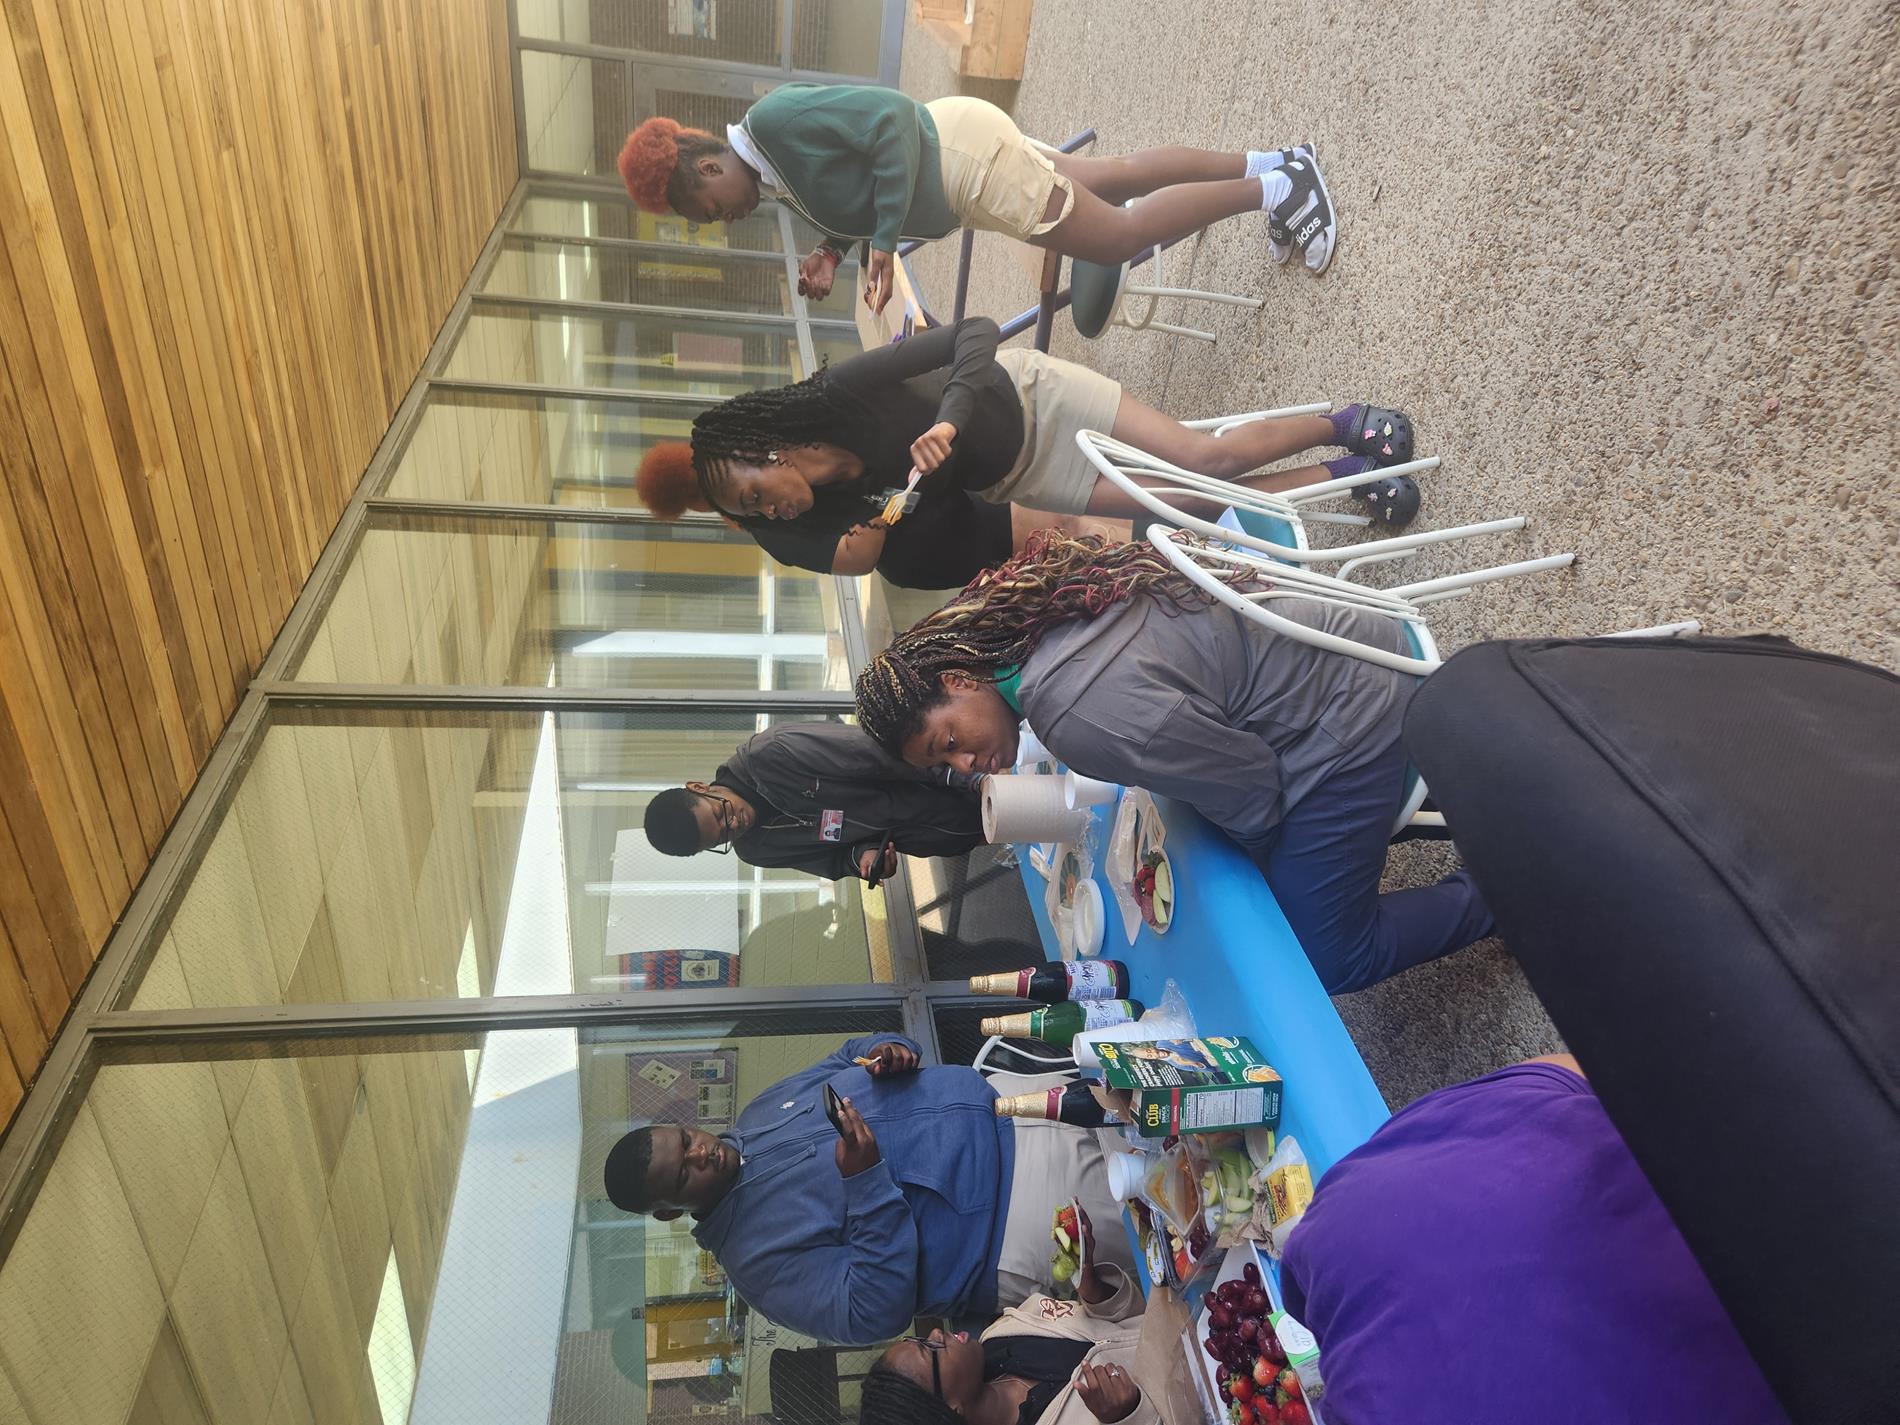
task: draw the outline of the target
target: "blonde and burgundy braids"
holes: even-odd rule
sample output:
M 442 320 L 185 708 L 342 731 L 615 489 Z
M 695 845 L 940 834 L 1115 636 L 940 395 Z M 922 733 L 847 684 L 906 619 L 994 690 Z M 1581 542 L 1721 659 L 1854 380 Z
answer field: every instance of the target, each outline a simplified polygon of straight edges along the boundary
M 1213 600 L 1146 542 L 1112 544 L 1097 535 L 1070 536 L 1054 528 L 1036 532 L 1017 556 L 979 575 L 944 607 L 920 620 L 869 662 L 857 680 L 855 694 L 859 723 L 885 750 L 898 757 L 931 708 L 943 699 L 942 675 L 956 671 L 979 681 L 996 682 L 1022 664 L 1049 630 L 1078 618 L 1091 618 L 1138 594 L 1149 595 L 1170 615 L 1209 605 Z M 1237 567 L 1231 574 L 1215 571 L 1223 581 L 1245 585 L 1251 574 Z M 1176 536 L 1188 545 L 1200 543 L 1191 536 Z

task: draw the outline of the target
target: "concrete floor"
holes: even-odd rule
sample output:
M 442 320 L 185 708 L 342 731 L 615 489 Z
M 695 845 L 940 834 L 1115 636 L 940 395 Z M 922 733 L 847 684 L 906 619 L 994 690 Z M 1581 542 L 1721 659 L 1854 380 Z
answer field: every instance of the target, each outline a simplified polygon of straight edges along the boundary
M 1259 0 L 1164 6 L 1122 0 L 1038 0 L 1023 84 L 962 86 L 932 36 L 909 27 L 902 87 L 922 98 L 969 91 L 1005 105 L 1026 132 L 1051 142 L 1093 124 L 1103 154 L 1169 141 L 1230 150 L 1316 140 L 1342 224 L 1338 258 L 1324 279 L 1270 265 L 1261 218 L 1241 217 L 1208 232 L 1190 258 L 1197 284 L 1265 297 L 1263 310 L 1213 309 L 1191 322 L 1220 332 L 1217 346 L 1119 330 L 1091 345 L 1059 317 L 1053 351 L 1110 373 L 1140 397 L 1181 418 L 1315 399 L 1373 399 L 1409 409 L 1444 469 L 1428 477 L 1425 522 L 1447 524 L 1521 512 L 1531 528 L 1491 543 L 1498 559 L 1577 549 L 1572 570 L 1488 589 L 1444 607 L 1435 624 L 1446 652 L 1483 637 L 1592 633 L 1693 615 L 1713 634 L 1768 631 L 1889 667 L 1900 667 L 1900 498 L 1891 474 L 1900 403 L 1900 221 L 1894 161 L 1900 142 L 1900 4 L 1618 5 L 1531 0 L 1483 6 L 1266 4 Z M 1384 1092 L 1395 1106 L 1436 1087 L 1560 1045 L 1506 950 L 1492 941 L 1337 1003 Z M 1006 318 L 1034 302 L 1033 286 L 1013 243 L 979 235 L 970 310 Z M 926 300 L 948 310 L 957 245 L 951 239 L 911 259 Z M 1416 884 L 1452 864 L 1448 848 L 1409 845 L 1393 852 L 1388 885 Z M 1407 565 L 1408 578 L 1458 566 L 1426 557 Z

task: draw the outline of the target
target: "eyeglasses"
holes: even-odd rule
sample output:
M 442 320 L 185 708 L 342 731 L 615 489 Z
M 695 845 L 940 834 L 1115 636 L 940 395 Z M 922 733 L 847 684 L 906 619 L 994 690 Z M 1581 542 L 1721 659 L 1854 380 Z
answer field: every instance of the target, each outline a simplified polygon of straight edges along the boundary
M 933 1338 L 912 1336 L 905 1339 L 920 1347 L 928 1353 L 932 1369 L 933 1392 L 939 1400 L 943 1398 L 941 1383 L 941 1353 L 947 1349 L 948 1342 Z
M 719 834 L 714 844 L 707 849 L 717 854 L 730 854 L 731 844 L 739 832 L 737 811 L 730 801 L 712 793 L 703 792 L 698 794 L 713 803 L 715 809 L 716 827 Z

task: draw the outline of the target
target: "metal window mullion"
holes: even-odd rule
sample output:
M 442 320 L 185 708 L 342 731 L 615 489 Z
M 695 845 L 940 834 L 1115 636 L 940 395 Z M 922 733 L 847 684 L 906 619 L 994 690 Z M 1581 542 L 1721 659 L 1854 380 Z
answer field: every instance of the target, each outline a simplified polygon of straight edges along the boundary
M 517 57 L 524 53 L 544 53 L 568 57 L 643 65 L 650 68 L 740 79 L 766 80 L 771 82 L 864 83 L 867 77 L 828 70 L 807 69 L 791 65 L 792 31 L 789 13 L 795 0 L 784 0 L 782 28 L 783 51 L 779 65 L 763 65 L 741 61 L 684 56 L 577 41 L 551 40 L 523 37 L 516 48 Z M 888 41 L 880 37 L 880 71 Z M 896 37 L 901 45 L 901 15 Z M 891 33 L 888 17 L 885 22 L 885 34 Z
M 612 388 L 552 385 L 456 377 L 434 377 L 426 383 L 428 392 L 435 392 L 551 400 L 597 401 L 627 403 L 670 403 L 704 409 L 722 399 L 705 395 L 631 388 Z
M 593 235 L 511 230 L 504 235 L 506 243 L 538 242 L 650 253 L 687 260 L 710 256 L 756 262 L 769 262 L 781 259 L 781 253 L 746 248 L 704 247 L 646 239 L 635 239 Z
M 511 89 L 513 99 L 518 181 L 530 168 L 523 68 L 520 56 L 522 40 L 519 21 L 519 0 L 507 0 L 506 14 L 507 18 Z
M 882 0 L 882 24 L 878 65 L 877 83 L 889 87 L 899 87 L 904 29 L 908 16 L 908 0 Z
M 481 292 L 473 296 L 473 306 L 526 309 L 551 315 L 599 315 L 612 317 L 642 315 L 676 321 L 752 324 L 780 328 L 792 326 L 797 320 L 794 316 L 757 313 L 742 313 L 585 299 L 566 299 Z
M 691 513 L 674 520 L 663 520 L 643 509 L 608 506 L 512 503 L 378 496 L 368 502 L 369 513 L 394 515 L 411 518 L 445 518 L 483 520 L 521 519 L 596 524 L 622 524 L 690 531 L 697 529 L 724 534 L 735 533 L 717 516 Z M 679 541 L 710 543 L 714 541 Z
M 214 1041 L 288 1037 L 470 1032 L 551 1027 L 636 1026 L 684 1018 L 735 1017 L 812 1008 L 899 1010 L 914 987 L 891 983 L 855 983 L 508 996 L 461 997 L 313 1004 L 218 1006 L 152 1011 L 115 1011 L 99 1014 L 93 1028 L 96 1042 L 103 1046 L 159 1040 Z
M 556 170 L 528 167 L 523 170 L 522 178 L 533 181 L 538 185 L 555 181 L 585 184 L 598 189 L 598 195 L 625 195 L 626 190 L 616 175 L 593 175 L 577 173 L 567 170 Z
M 829 712 L 853 710 L 854 702 L 849 690 L 668 689 L 652 690 L 576 687 L 308 683 L 285 680 L 252 685 L 272 706 L 381 709 L 558 712 L 566 711 L 633 712 L 673 709 L 752 712 Z
M 810 331 L 811 320 L 806 300 L 799 292 L 798 267 L 800 256 L 796 249 L 789 208 L 781 203 L 778 208 L 778 219 L 781 242 L 784 249 L 787 276 L 793 298 L 797 324 L 796 330 L 801 366 L 808 377 L 816 370 L 815 346 Z M 783 7 L 788 13 L 791 7 L 791 0 L 785 0 Z

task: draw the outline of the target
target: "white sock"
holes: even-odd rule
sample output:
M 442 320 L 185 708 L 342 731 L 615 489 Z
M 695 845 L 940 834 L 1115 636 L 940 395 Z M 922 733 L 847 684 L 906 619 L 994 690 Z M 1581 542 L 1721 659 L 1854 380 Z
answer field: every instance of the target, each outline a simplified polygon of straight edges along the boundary
M 1247 151 L 1244 177 L 1262 177 L 1280 165 L 1281 161 L 1279 152 Z
M 1262 194 L 1261 209 L 1269 211 L 1289 197 L 1294 189 L 1290 176 L 1281 169 L 1276 168 L 1272 171 L 1261 175 Z

